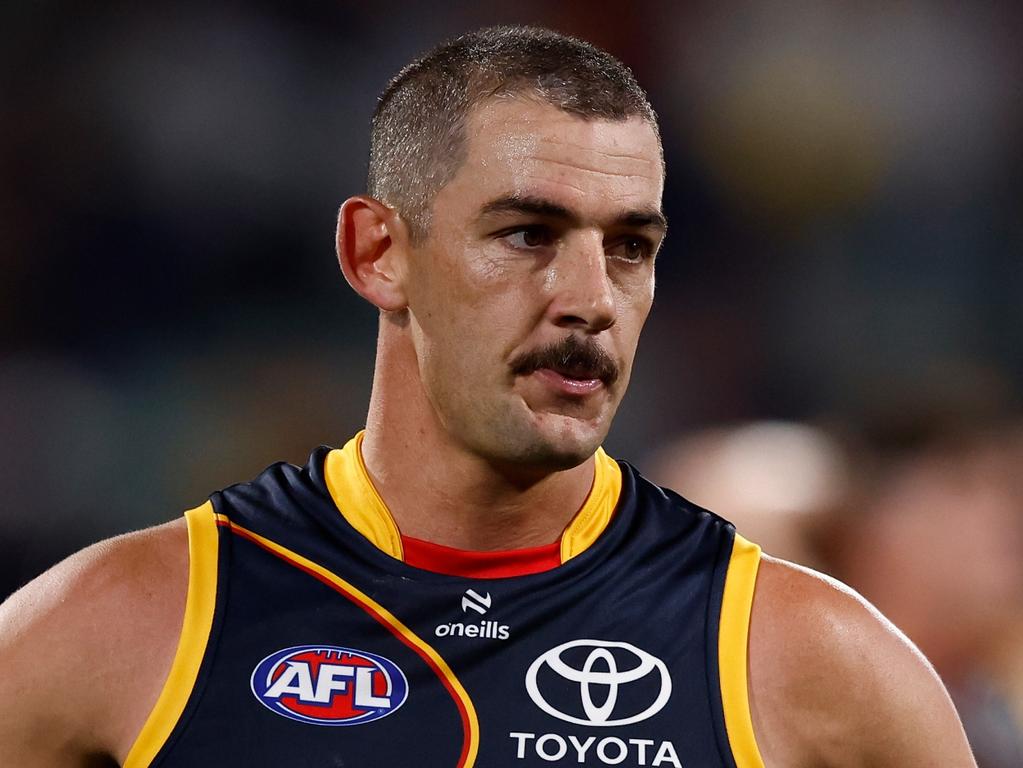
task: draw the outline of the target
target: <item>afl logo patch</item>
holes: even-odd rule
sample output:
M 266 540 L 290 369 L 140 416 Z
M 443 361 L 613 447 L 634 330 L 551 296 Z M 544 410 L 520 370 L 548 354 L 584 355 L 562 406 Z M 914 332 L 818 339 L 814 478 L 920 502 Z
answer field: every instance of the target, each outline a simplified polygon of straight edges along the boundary
M 401 707 L 408 695 L 408 681 L 396 664 L 381 656 L 363 651 L 336 646 L 306 645 L 280 650 L 264 658 L 254 669 L 250 683 L 253 694 L 264 706 L 279 715 L 305 723 L 330 726 L 344 726 L 361 724 L 385 717 Z

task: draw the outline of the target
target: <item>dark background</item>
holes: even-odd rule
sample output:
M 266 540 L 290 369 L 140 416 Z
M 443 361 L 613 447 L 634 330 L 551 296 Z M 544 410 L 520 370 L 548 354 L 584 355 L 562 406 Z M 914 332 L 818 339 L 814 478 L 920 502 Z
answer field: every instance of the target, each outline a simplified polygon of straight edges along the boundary
M 973 392 L 1012 404 L 1023 383 L 1023 163 L 1019 5 L 912 1 L 850 3 L 418 3 L 281 2 L 7 3 L 0 18 L 0 597 L 70 551 L 102 537 L 171 518 L 221 486 L 247 478 L 278 458 L 301 463 L 317 443 L 340 444 L 363 424 L 371 377 L 376 314 L 344 285 L 333 256 L 333 226 L 340 201 L 363 190 L 370 118 L 377 93 L 402 65 L 443 38 L 492 22 L 540 23 L 584 37 L 614 52 L 633 68 L 661 117 L 668 171 L 665 206 L 672 228 L 658 266 L 658 293 L 631 390 L 607 445 L 612 454 L 640 462 L 667 439 L 704 425 L 767 418 L 853 421 L 904 395 Z

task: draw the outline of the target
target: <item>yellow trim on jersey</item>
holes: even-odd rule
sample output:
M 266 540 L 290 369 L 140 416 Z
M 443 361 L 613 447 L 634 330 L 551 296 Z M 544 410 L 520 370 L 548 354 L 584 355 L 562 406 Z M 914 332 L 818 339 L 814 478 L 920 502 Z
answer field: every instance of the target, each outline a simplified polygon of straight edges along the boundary
M 218 565 L 218 531 L 212 503 L 208 502 L 185 513 L 188 531 L 189 567 L 187 595 L 181 635 L 171 668 L 158 700 L 124 761 L 123 768 L 144 768 L 150 764 L 164 744 L 178 722 L 192 693 L 206 649 L 212 627 L 216 600 Z
M 610 521 L 618 504 L 622 485 L 622 476 L 620 467 L 617 462 L 606 454 L 602 448 L 598 448 L 594 458 L 594 480 L 589 494 L 582 507 L 567 527 L 561 538 L 561 559 L 563 563 L 583 552 L 603 533 Z
M 324 472 L 328 489 L 339 511 L 352 526 L 379 549 L 396 559 L 403 560 L 403 550 L 400 533 L 386 505 L 374 486 L 364 463 L 361 448 L 365 433 L 364 429 L 347 442 L 343 448 L 330 451 L 326 458 Z
M 404 556 L 400 532 L 390 512 L 373 483 L 362 456 L 362 447 L 365 431 L 361 431 L 341 448 L 330 451 L 326 457 L 324 472 L 328 490 L 338 510 L 356 530 L 383 552 L 402 561 Z M 594 457 L 594 480 L 590 491 L 583 505 L 569 524 L 561 537 L 560 556 L 563 563 L 583 552 L 603 533 L 612 518 L 621 493 L 622 479 L 620 466 L 599 447 Z
M 333 572 L 276 542 L 235 523 L 226 516 L 218 514 L 216 520 L 305 570 L 314 574 L 343 592 L 370 607 L 377 616 L 410 644 L 426 655 L 443 675 L 451 689 L 461 702 L 468 720 L 468 747 L 465 761 L 460 765 L 469 768 L 474 765 L 479 745 L 479 722 L 472 702 L 467 692 L 442 656 L 430 645 L 403 623 L 386 608 L 356 587 Z
M 725 580 L 719 631 L 719 674 L 726 731 L 737 768 L 765 768 L 755 738 L 749 701 L 748 680 L 748 634 L 753 598 L 761 551 L 759 547 L 736 534 Z

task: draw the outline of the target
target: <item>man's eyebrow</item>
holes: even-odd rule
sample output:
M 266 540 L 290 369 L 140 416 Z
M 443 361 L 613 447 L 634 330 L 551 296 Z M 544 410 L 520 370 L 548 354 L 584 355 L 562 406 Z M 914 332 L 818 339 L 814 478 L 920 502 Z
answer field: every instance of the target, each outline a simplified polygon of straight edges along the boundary
M 561 219 L 574 224 L 580 221 L 579 215 L 557 202 L 539 196 L 511 194 L 497 198 L 486 203 L 480 209 L 479 218 L 494 214 L 512 213 L 541 215 L 547 217 Z M 651 227 L 662 232 L 667 231 L 667 221 L 664 215 L 659 209 L 651 207 L 624 212 L 613 221 L 614 225 L 640 228 Z
M 667 220 L 665 216 L 659 209 L 653 208 L 639 210 L 627 212 L 616 220 L 617 224 L 630 227 L 640 228 L 651 227 L 658 230 L 662 233 L 666 233 L 668 226 Z
M 572 222 L 577 222 L 580 218 L 566 207 L 548 199 L 536 196 L 511 194 L 497 198 L 483 205 L 480 210 L 480 218 L 491 214 L 514 213 L 533 214 L 566 220 Z

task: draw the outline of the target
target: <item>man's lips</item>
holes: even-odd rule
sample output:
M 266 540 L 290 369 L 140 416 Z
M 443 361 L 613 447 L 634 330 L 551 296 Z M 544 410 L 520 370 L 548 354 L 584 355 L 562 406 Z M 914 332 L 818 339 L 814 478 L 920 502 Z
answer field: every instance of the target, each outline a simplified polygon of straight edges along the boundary
M 578 378 L 570 376 L 550 368 L 539 368 L 533 373 L 543 384 L 561 394 L 569 396 L 585 396 L 598 390 L 604 386 L 604 382 L 599 378 Z

